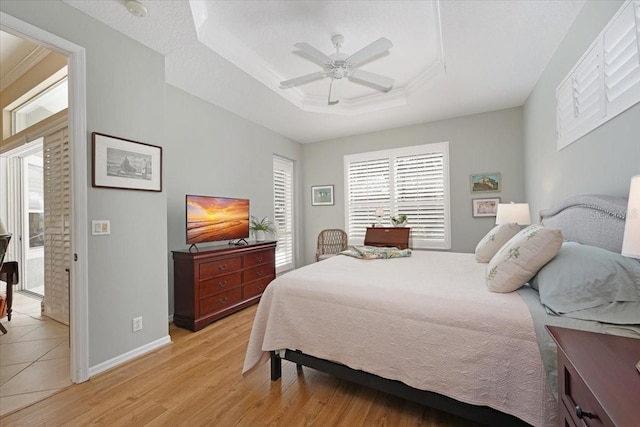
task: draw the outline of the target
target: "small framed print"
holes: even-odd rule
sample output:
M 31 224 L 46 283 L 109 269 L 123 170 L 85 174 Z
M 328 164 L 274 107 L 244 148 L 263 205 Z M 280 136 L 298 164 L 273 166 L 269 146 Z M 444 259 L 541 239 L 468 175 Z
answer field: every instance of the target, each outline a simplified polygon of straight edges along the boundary
M 473 217 L 496 217 L 497 213 L 498 204 L 500 203 L 500 198 L 480 198 L 472 200 L 472 205 Z
M 321 186 L 312 186 L 311 189 L 312 202 L 312 206 L 323 206 L 334 205 L 334 185 L 323 185 Z
M 492 172 L 490 173 L 478 174 L 474 174 L 470 175 L 471 193 L 496 192 L 500 192 L 501 188 L 501 180 L 500 173 L 496 172 Z
M 162 192 L 162 147 L 156 146 L 94 132 L 92 132 L 92 187 L 99 187 Z

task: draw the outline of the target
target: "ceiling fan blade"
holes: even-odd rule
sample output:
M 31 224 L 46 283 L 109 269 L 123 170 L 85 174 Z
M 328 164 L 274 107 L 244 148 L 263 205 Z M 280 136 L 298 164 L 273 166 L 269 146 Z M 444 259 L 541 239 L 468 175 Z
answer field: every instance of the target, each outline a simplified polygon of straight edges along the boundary
M 375 86 L 385 91 L 387 91 L 391 89 L 395 81 L 391 78 L 374 73 L 366 71 L 359 69 L 351 71 L 350 80 L 355 80 L 371 85 Z
M 307 43 L 302 42 L 294 44 L 294 46 L 301 50 L 307 58 L 320 65 L 324 68 L 325 64 L 328 64 L 332 62 L 332 60 L 329 56 L 312 46 Z
M 321 79 L 325 77 L 324 71 L 320 71 L 315 73 L 305 75 L 285 81 L 280 83 L 281 87 L 285 87 L 286 88 L 299 85 L 313 81 Z
M 347 57 L 347 62 L 351 64 L 352 67 L 356 67 L 361 64 L 378 55 L 390 49 L 393 45 L 391 41 L 383 37 L 382 37 L 361 49 L 353 54 L 348 58 Z

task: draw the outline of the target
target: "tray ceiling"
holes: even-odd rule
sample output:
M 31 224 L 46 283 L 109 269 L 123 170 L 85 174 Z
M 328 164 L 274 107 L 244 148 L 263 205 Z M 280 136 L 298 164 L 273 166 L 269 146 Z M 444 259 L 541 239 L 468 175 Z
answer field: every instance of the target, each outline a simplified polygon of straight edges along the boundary
M 495 1 L 201 1 L 142 0 L 149 13 L 144 19 L 130 15 L 121 0 L 92 1 L 65 0 L 63 1 L 165 55 L 165 70 L 168 83 L 299 142 L 311 142 L 522 105 L 584 4 L 584 0 L 568 1 L 525 0 Z M 389 38 L 394 45 L 389 52 L 362 66 L 362 70 L 378 73 L 395 79 L 394 89 L 385 93 L 368 86 L 349 81 L 341 82 L 339 105 L 327 106 L 329 77 L 286 90 L 278 86 L 281 81 L 322 70 L 319 66 L 296 53 L 295 43 L 306 42 L 326 54 L 335 53 L 330 37 L 340 33 L 346 38 L 341 51 L 350 54 L 381 37 Z

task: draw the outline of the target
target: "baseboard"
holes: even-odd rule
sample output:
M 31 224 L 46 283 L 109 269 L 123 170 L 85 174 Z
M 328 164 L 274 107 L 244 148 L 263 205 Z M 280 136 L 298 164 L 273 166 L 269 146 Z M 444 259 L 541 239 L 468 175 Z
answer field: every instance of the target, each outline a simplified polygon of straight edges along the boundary
M 125 363 L 145 354 L 171 343 L 171 337 L 168 335 L 164 337 L 118 356 L 96 365 L 89 368 L 89 377 L 91 377 Z

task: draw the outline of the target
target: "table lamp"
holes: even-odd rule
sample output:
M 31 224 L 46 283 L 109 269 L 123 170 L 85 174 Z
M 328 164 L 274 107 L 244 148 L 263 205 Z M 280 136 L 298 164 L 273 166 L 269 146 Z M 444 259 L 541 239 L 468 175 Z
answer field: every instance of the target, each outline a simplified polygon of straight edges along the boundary
M 640 175 L 632 176 L 630 187 L 628 203 L 622 249 L 621 253 L 624 256 L 634 258 L 640 258 Z
M 382 227 L 382 219 L 384 215 L 384 213 L 383 208 L 377 208 L 375 212 L 375 215 L 377 219 L 377 223 L 376 226 L 378 227 Z
M 496 225 L 511 223 L 515 223 L 519 225 L 527 225 L 531 224 L 531 221 L 528 203 L 514 203 L 512 202 L 508 204 L 499 204 L 497 209 L 496 220 Z

